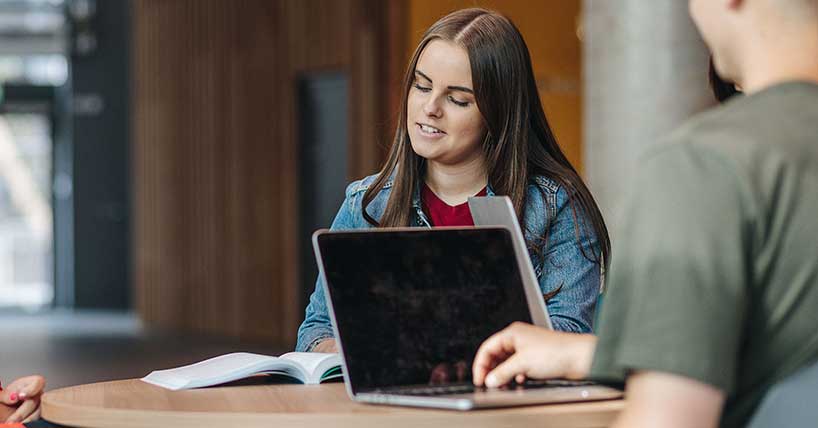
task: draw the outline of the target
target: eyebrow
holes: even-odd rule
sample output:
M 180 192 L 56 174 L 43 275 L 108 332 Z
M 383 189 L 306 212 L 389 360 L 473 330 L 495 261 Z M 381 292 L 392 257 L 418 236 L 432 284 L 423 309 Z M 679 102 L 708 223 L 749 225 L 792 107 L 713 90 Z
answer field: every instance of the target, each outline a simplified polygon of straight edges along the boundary
M 466 87 L 458 86 L 448 86 L 447 88 L 451 90 L 455 90 L 465 92 L 473 95 L 474 94 L 473 90 Z M 415 69 L 415 73 L 419 75 L 430 82 L 431 83 L 433 82 L 431 78 L 430 78 L 425 74 L 419 70 Z

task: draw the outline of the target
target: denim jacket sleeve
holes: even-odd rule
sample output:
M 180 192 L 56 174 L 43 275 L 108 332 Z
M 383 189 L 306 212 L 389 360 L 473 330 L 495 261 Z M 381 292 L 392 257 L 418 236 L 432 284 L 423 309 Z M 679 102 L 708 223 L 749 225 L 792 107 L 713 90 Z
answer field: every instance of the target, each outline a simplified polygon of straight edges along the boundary
M 591 257 L 593 252 L 598 251 L 598 244 L 594 231 L 590 229 L 590 223 L 585 221 L 578 238 L 575 226 L 577 222 L 566 191 L 561 187 L 549 194 L 545 202 L 547 209 L 551 211 L 547 242 L 543 257 L 535 264 L 541 291 L 545 294 L 560 290 L 557 294 L 549 299 L 546 304 L 554 330 L 582 333 L 592 332 L 595 307 L 600 289 L 600 265 L 587 258 L 580 247 Z
M 322 280 L 320 276 L 316 281 L 315 291 L 310 296 L 304 320 L 298 329 L 296 351 L 303 352 L 309 352 L 321 341 L 328 338 L 334 337 L 334 334 L 329 314 Z M 360 204 L 359 191 L 361 181 L 355 181 L 348 186 L 345 193 L 345 199 L 331 226 L 331 230 L 342 230 L 362 227 L 357 219 L 361 215 L 356 215 L 356 203 Z

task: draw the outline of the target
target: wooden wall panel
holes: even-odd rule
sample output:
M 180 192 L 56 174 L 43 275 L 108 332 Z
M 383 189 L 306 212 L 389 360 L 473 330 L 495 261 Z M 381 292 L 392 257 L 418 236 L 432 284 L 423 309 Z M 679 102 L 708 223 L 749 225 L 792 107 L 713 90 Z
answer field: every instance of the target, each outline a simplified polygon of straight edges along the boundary
M 276 121 L 276 79 L 281 73 L 271 54 L 276 43 L 275 4 L 257 0 L 250 10 L 232 7 L 224 1 L 145 1 L 134 2 L 134 180 L 134 270 L 138 311 L 149 325 L 230 335 L 278 339 L 283 335 L 281 313 L 268 309 L 284 300 L 275 272 L 281 270 L 281 256 L 287 244 L 278 238 L 278 196 L 282 191 L 278 154 L 273 150 L 281 121 Z
M 402 92 L 401 83 L 407 60 L 404 56 L 405 36 L 408 22 L 406 1 L 402 0 L 352 0 L 351 19 L 354 36 L 351 41 L 350 52 L 351 57 L 350 70 L 352 99 L 350 105 L 352 121 L 350 129 L 350 179 L 357 179 L 374 172 L 380 168 L 393 139 Z
M 141 0 L 134 3 L 133 95 L 134 281 L 138 313 L 149 326 L 264 340 L 291 347 L 304 310 L 298 302 L 298 192 L 296 82 L 301 74 L 324 70 L 344 70 L 350 75 L 350 179 L 374 172 L 381 160 L 384 138 L 378 125 L 387 122 L 382 94 L 387 67 L 379 59 L 394 38 L 381 36 L 388 26 L 382 22 L 393 6 L 376 0 L 247 0 L 238 5 L 231 0 Z

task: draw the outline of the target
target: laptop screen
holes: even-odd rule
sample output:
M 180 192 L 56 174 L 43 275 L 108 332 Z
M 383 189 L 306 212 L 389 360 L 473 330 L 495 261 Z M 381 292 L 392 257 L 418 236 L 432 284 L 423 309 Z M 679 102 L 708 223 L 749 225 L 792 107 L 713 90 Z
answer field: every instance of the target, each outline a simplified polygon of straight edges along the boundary
M 420 229 L 412 230 L 327 233 L 317 236 L 330 298 L 353 393 L 395 386 L 457 383 L 471 381 L 471 365 L 477 349 L 486 338 L 515 321 L 531 322 L 523 287 L 509 232 L 501 228 L 467 228 L 461 229 Z

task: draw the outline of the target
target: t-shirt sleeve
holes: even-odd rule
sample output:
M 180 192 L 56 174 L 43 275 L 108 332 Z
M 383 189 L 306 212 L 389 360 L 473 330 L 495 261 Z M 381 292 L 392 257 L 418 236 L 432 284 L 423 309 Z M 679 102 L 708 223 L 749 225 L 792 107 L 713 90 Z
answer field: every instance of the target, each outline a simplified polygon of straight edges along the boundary
M 733 389 L 747 296 L 746 211 L 735 169 L 723 155 L 692 144 L 675 143 L 654 153 L 643 162 L 612 236 L 613 246 L 609 286 L 600 318 L 598 342 L 590 377 L 601 380 L 622 381 L 630 370 L 653 370 L 680 375 L 712 385 L 728 393 Z

